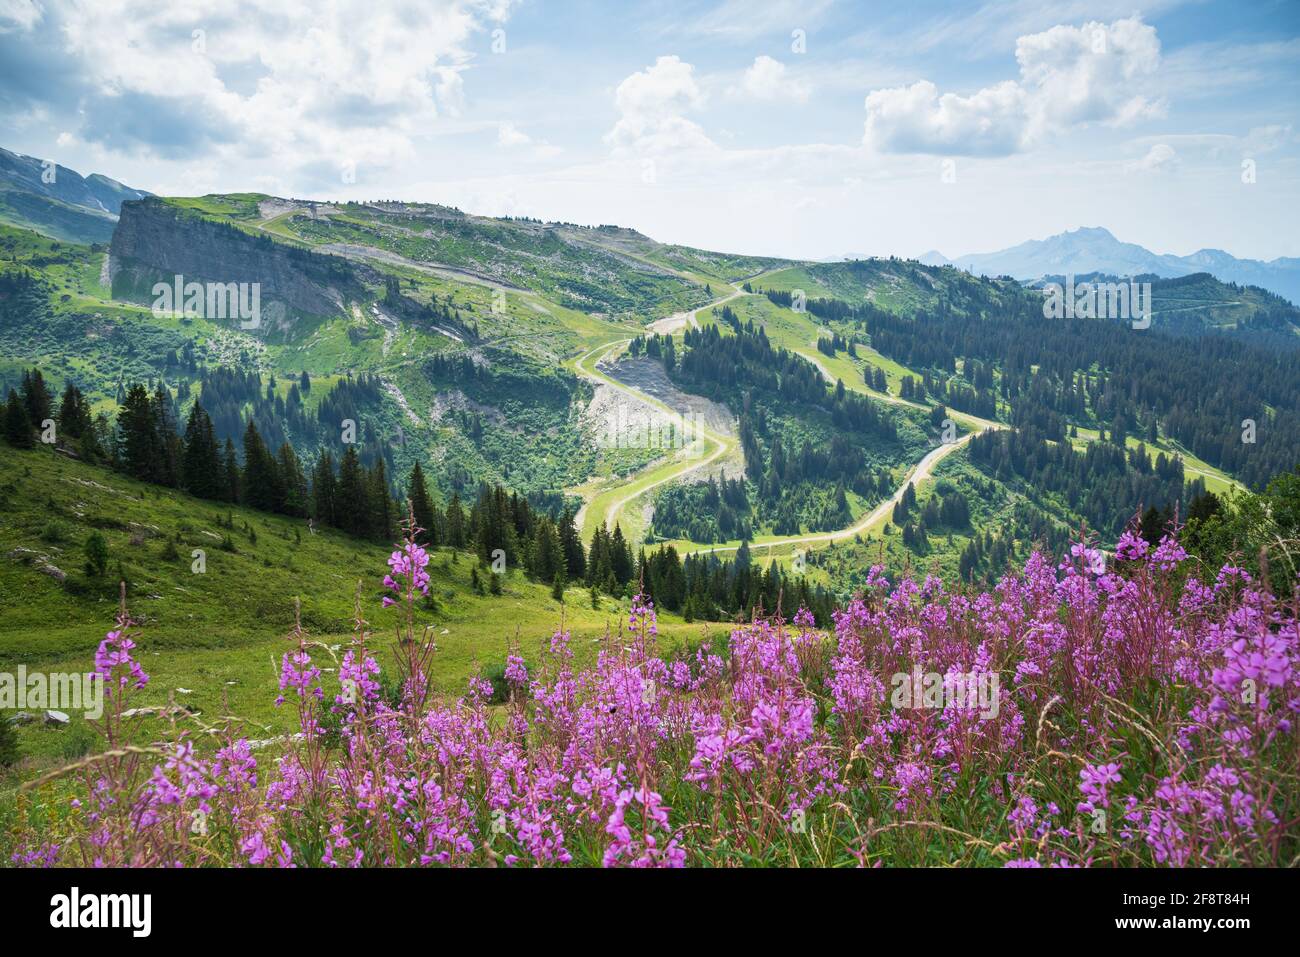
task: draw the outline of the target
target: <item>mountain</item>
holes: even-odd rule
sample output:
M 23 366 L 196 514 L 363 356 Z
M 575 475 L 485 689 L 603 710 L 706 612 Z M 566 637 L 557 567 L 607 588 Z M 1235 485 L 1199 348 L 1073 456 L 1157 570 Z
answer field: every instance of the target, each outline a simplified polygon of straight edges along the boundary
M 1257 286 L 1285 297 L 1293 303 L 1300 303 L 1300 258 L 1278 258 L 1268 262 L 1237 258 L 1219 249 L 1203 249 L 1187 256 L 1154 253 L 1139 245 L 1121 241 L 1103 227 L 1084 227 L 1039 240 L 1031 240 L 1000 251 L 962 256 L 953 260 L 951 264 L 970 272 L 990 276 L 1009 275 L 1022 280 L 1034 280 L 1048 275 L 1098 273 L 1122 276 L 1150 274 L 1164 278 L 1172 278 L 1205 272 L 1224 282 Z M 931 264 L 943 264 L 941 254 L 931 252 L 922 261 Z
M 63 241 L 83 243 L 101 243 L 110 240 L 124 201 L 139 199 L 152 194 L 126 186 L 99 173 L 84 177 L 70 168 L 0 148 L 0 221 L 31 229 Z

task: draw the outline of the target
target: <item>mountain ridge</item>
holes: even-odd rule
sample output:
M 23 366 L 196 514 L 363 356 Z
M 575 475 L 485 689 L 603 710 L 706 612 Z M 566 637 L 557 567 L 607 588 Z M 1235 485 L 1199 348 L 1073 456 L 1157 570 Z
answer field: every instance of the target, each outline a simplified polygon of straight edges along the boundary
M 1185 256 L 1153 252 L 1138 244 L 1120 240 L 1103 226 L 1080 227 L 1042 239 L 1033 239 L 993 252 L 963 255 L 950 260 L 934 249 L 919 259 L 931 265 L 951 265 L 969 272 L 990 276 L 1009 275 L 1022 281 L 1037 280 L 1048 275 L 1098 273 L 1121 276 L 1151 274 L 1164 278 L 1177 278 L 1207 271 L 1220 281 L 1257 286 L 1285 297 L 1294 304 L 1300 303 L 1300 257 L 1277 257 L 1268 261 L 1238 258 L 1221 249 L 1206 247 Z

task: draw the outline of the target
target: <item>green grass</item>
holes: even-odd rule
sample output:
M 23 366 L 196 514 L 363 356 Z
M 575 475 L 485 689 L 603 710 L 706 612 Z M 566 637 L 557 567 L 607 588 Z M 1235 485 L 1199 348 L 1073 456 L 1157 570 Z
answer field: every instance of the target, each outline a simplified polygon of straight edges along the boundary
M 1184 462 L 1184 469 L 1188 480 L 1199 478 L 1204 480 L 1207 491 L 1217 494 L 1244 489 L 1243 485 L 1220 470 L 1198 458 L 1181 445 L 1163 437 L 1156 443 L 1146 443 L 1140 438 L 1130 435 L 1126 439 L 1126 448 L 1136 448 L 1142 444 L 1146 445 L 1149 459 L 1154 463 L 1159 454 L 1164 453 L 1166 457 L 1181 456 Z M 1099 438 L 1099 430 L 1077 426 L 1078 438 L 1071 438 L 1071 444 L 1080 450 Z
M 290 729 L 290 716 L 274 708 L 280 656 L 290 646 L 284 637 L 293 626 L 295 595 L 301 600 L 302 623 L 315 641 L 346 647 L 351 637 L 354 596 L 360 581 L 362 610 L 374 630 L 382 664 L 388 666 L 397 611 L 379 607 L 389 545 L 364 542 L 328 530 L 310 534 L 304 521 L 206 502 L 68 459 L 45 448 L 21 452 L 0 445 L 0 670 L 86 671 L 96 646 L 113 623 L 118 562 L 129 580 L 129 611 L 140 622 L 139 658 L 153 679 L 136 704 L 163 705 L 169 696 L 209 718 L 230 714 L 247 720 L 250 737 L 265 737 Z M 562 622 L 573 632 L 575 654 L 582 663 L 594 662 L 598 639 L 625 620 L 627 603 L 604 597 L 595 611 L 585 587 L 569 588 L 564 606 L 551 598 L 549 586 L 533 583 L 516 570 L 507 571 L 502 595 L 476 595 L 469 584 L 476 557 L 438 548 L 430 561 L 432 601 L 418 609 L 418 622 L 429 627 L 438 647 L 434 668 L 435 692 L 454 699 L 481 665 L 503 662 L 510 642 L 517 637 L 527 660 Z M 31 771 L 59 761 L 68 731 L 37 726 L 22 728 L 22 747 Z M 666 647 L 695 644 L 707 633 L 725 635 L 724 625 L 685 624 L 679 616 L 660 614 L 660 633 Z M 101 580 L 86 576 L 82 544 L 97 530 L 109 543 L 109 572 Z M 68 575 L 63 584 L 38 569 L 47 562 Z M 205 552 L 206 572 L 191 570 L 195 548 Z M 322 648 L 316 662 L 324 668 L 336 667 Z M 226 535 L 234 542 L 234 553 L 220 547 Z M 221 526 L 229 510 L 235 530 Z M 164 557 L 170 539 L 178 557 Z

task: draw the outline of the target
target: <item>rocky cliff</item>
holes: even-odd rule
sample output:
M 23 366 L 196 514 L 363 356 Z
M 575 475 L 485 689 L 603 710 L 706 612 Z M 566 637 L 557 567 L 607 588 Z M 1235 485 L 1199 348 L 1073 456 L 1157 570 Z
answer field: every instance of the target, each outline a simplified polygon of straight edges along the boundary
M 346 311 L 346 301 L 363 293 L 360 267 L 341 258 L 285 244 L 232 225 L 207 219 L 202 215 L 155 198 L 124 203 L 110 246 L 109 271 L 114 297 L 149 305 L 154 304 L 153 285 L 158 282 L 173 283 L 176 276 L 182 276 L 184 282 L 258 284 L 262 314 L 271 319 L 263 325 L 265 331 L 285 330 L 300 316 L 332 316 Z

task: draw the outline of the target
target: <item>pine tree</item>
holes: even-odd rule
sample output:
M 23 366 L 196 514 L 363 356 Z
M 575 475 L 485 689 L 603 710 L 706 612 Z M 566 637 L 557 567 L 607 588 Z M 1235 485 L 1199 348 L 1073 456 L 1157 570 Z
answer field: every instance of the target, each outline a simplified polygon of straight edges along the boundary
M 306 516 L 309 503 L 309 495 L 307 482 L 299 462 L 291 444 L 286 441 L 281 445 L 278 456 L 278 472 L 283 492 L 283 498 L 279 510 L 284 514 L 297 517 Z
M 5 407 L 5 421 L 4 425 L 6 442 L 17 448 L 32 448 L 35 443 L 32 431 L 32 426 L 24 404 L 15 391 L 10 389 Z
M 117 438 L 118 458 L 124 471 L 130 476 L 141 481 L 154 482 L 163 471 L 161 452 L 153 412 L 148 394 L 143 385 L 135 384 L 128 391 L 117 417 Z
M 553 578 L 551 594 L 553 599 L 563 604 L 566 584 L 565 572 L 561 569 L 557 569 Z
M 562 546 L 554 524 L 549 518 L 543 518 L 537 524 L 534 538 L 530 549 L 529 560 L 529 570 L 533 577 L 539 581 L 544 582 L 554 579 L 557 574 L 564 574 L 566 565 Z
M 327 449 L 320 454 L 313 469 L 312 482 L 312 515 L 316 522 L 332 527 L 337 527 L 339 523 L 336 512 L 336 501 L 337 491 L 333 460 Z
M 417 539 L 422 545 L 431 546 L 437 544 L 437 523 L 434 506 L 431 501 L 423 472 L 420 463 L 416 462 L 411 471 L 408 483 L 408 498 L 413 519 L 418 528 Z
M 586 558 L 574 514 L 566 507 L 562 513 L 559 530 L 568 580 L 581 581 L 586 577 Z
M 160 381 L 150 401 L 150 408 L 156 445 L 154 477 L 149 481 L 170 487 L 178 485 L 181 441 L 177 432 L 173 398 L 165 386 Z
M 610 542 L 610 567 L 615 579 L 620 586 L 625 585 L 632 579 L 633 571 L 633 562 L 630 547 L 623 536 L 620 525 L 616 523 Z
M 464 549 L 466 544 L 466 519 L 461 501 L 458 493 L 454 491 L 446 513 L 446 532 L 447 544 L 455 550 Z
M 282 498 L 282 484 L 275 461 L 263 442 L 254 420 L 250 417 L 244 435 L 244 467 L 241 484 L 244 492 L 244 500 L 251 507 L 265 511 L 275 511 Z
M 389 492 L 383 456 L 377 458 L 374 466 L 367 477 L 367 495 L 370 508 L 367 535 L 377 540 L 387 542 L 394 538 L 394 524 L 395 512 L 392 498 Z
M 57 418 L 60 436 L 70 439 L 79 439 L 92 431 L 92 419 L 89 406 L 80 390 L 73 383 L 67 382 L 60 403 L 60 408 Z
M 239 503 L 243 499 L 240 467 L 233 441 L 228 437 L 225 442 L 224 453 L 222 457 L 222 468 L 224 475 L 221 488 L 221 499 L 231 503 Z
M 366 479 L 354 446 L 349 444 L 340 463 L 336 492 L 335 511 L 338 527 L 353 535 L 364 536 L 368 530 L 370 515 Z
M 29 421 L 34 429 L 43 428 L 43 423 L 52 418 L 52 398 L 39 369 L 33 369 L 24 372 L 22 382 L 22 398 Z
M 195 401 L 188 417 L 181 455 L 181 480 L 184 487 L 192 494 L 205 499 L 220 499 L 224 497 L 222 464 L 211 420 L 199 402 Z

